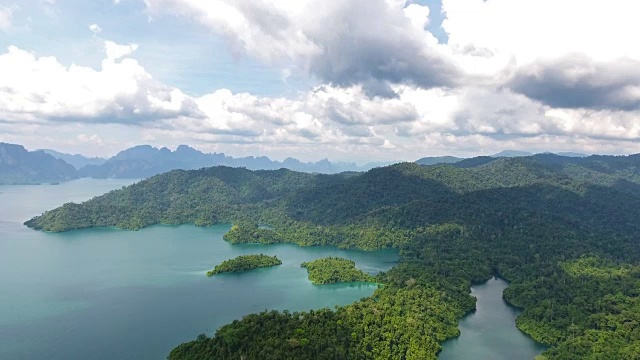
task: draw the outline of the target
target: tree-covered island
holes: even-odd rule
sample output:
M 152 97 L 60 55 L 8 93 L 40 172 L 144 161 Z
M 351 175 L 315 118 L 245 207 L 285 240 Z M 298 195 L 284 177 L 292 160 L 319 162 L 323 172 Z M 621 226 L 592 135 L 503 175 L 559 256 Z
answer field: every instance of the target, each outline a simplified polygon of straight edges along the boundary
M 257 255 L 242 255 L 235 258 L 223 261 L 221 264 L 217 265 L 214 269 L 207 272 L 207 276 L 212 276 L 216 274 L 230 272 L 237 272 L 250 270 L 258 268 L 270 267 L 274 266 L 281 265 L 282 261 L 275 256 L 270 256 L 262 254 Z
M 374 277 L 356 268 L 354 261 L 347 259 L 336 257 L 327 257 L 301 263 L 301 267 L 306 268 L 308 272 L 308 278 L 315 284 L 329 284 L 341 282 L 372 282 L 376 279 Z

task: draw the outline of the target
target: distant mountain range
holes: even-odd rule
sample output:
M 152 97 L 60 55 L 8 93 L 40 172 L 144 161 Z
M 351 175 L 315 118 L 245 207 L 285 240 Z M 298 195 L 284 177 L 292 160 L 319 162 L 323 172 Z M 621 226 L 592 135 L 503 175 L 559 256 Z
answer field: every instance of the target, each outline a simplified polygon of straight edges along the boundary
M 105 163 L 108 159 L 97 157 L 86 157 L 82 155 L 78 154 L 72 154 L 74 155 L 59 152 L 49 149 L 43 149 L 39 150 L 54 157 L 63 160 L 77 169 L 80 169 L 88 165 L 101 165 Z
M 136 146 L 122 151 L 109 159 L 96 157 L 92 158 L 77 154 L 73 155 L 49 149 L 28 151 L 20 145 L 0 143 L 0 184 L 31 184 L 64 181 L 81 177 L 102 178 L 145 178 L 175 169 L 183 169 L 188 170 L 221 165 L 233 167 L 242 167 L 252 170 L 271 170 L 283 168 L 302 172 L 331 174 L 345 172 L 359 172 L 395 163 L 391 162 L 369 163 L 361 166 L 347 162 L 332 162 L 326 159 L 315 162 L 304 162 L 290 157 L 282 161 L 276 161 L 264 156 L 235 158 L 221 153 L 205 153 L 185 145 L 180 145 L 174 152 L 166 147 L 158 148 L 147 145 Z M 472 167 L 491 162 L 500 157 L 518 157 L 534 155 L 528 152 L 507 150 L 490 156 L 478 157 L 468 159 L 454 156 L 426 157 L 415 161 L 421 165 L 454 164 L 458 167 Z M 557 155 L 568 157 L 585 157 L 588 155 L 576 153 L 557 153 Z
M 535 155 L 537 154 L 535 153 L 528 152 L 524 151 L 510 150 L 506 150 L 490 156 L 493 157 L 523 157 Z M 544 152 L 540 154 L 553 154 L 561 156 L 570 157 L 576 157 L 580 158 L 590 156 L 587 154 L 580 153 L 574 152 L 558 152 L 554 153 L 550 152 Z
M 204 153 L 185 145 L 180 145 L 174 152 L 165 147 L 157 148 L 147 145 L 141 145 L 122 151 L 113 157 L 98 165 L 87 165 L 79 170 L 79 176 L 83 177 L 104 178 L 144 178 L 175 169 L 196 169 L 221 165 L 233 167 L 244 167 L 251 170 L 270 170 L 283 168 L 304 172 L 313 172 L 330 174 L 348 171 L 365 171 L 374 167 L 386 165 L 391 163 L 372 163 L 360 166 L 354 163 L 334 162 L 324 159 L 317 162 L 302 162 L 293 158 L 288 158 L 281 162 L 272 160 L 265 156 L 257 157 L 252 156 L 239 158 L 227 156 L 223 153 Z
M 144 178 L 175 169 L 194 169 L 222 165 L 233 167 L 244 167 L 251 170 L 268 170 L 284 168 L 303 172 L 332 174 L 332 173 L 365 171 L 372 168 L 392 164 L 393 162 L 370 163 L 360 166 L 354 163 L 342 162 L 331 162 L 326 159 L 315 162 L 304 162 L 290 157 L 281 162 L 272 160 L 265 156 L 236 158 L 220 153 L 204 153 L 186 145 L 180 145 L 174 152 L 167 148 L 156 148 L 149 145 L 141 145 L 127 149 L 108 159 L 87 157 L 78 154 L 72 155 L 49 149 L 28 151 L 20 145 L 0 143 L 0 184 L 32 184 L 63 181 L 81 177 L 102 178 Z
M 465 164 L 476 166 L 481 163 L 485 163 L 493 161 L 496 158 L 526 157 L 536 155 L 535 153 L 513 150 L 505 150 L 493 155 L 470 158 L 464 158 L 451 156 L 425 157 L 416 161 L 417 164 L 422 165 L 453 164 L 462 162 L 463 168 Z M 582 158 L 590 156 L 582 153 L 570 152 L 558 152 L 556 153 L 546 152 L 545 152 L 539 154 L 553 154 L 565 157 L 569 157 Z
M 23 146 L 5 143 L 0 143 L 0 184 L 27 184 L 50 183 L 64 181 L 77 178 L 77 172 L 75 168 L 66 162 L 46 153 L 42 151 L 27 151 Z
M 425 157 L 420 159 L 416 161 L 417 164 L 422 165 L 430 165 L 445 164 L 456 163 L 462 160 L 464 160 L 464 158 L 457 157 L 451 156 L 441 156 L 437 157 Z

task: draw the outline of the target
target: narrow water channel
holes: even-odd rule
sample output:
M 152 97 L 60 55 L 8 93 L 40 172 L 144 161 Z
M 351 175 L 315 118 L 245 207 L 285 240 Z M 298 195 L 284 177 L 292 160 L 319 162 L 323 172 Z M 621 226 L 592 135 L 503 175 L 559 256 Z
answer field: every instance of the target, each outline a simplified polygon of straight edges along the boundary
M 519 310 L 509 305 L 502 297 L 503 290 L 508 286 L 507 282 L 501 279 L 494 278 L 481 285 L 472 286 L 471 293 L 477 298 L 476 311 L 464 317 L 461 321 L 459 326 L 461 334 L 458 338 L 450 339 L 443 344 L 443 351 L 438 355 L 438 360 L 531 360 L 545 350 L 544 346 L 536 342 L 516 328 L 515 319 L 519 313 Z

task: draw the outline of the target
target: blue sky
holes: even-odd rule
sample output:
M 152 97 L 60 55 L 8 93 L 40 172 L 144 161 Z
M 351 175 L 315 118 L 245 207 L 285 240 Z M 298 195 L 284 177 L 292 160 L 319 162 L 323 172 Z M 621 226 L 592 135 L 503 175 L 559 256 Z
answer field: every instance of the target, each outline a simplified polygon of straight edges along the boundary
M 23 4 L 16 12 L 15 21 L 30 29 L 0 32 L 0 46 L 4 48 L 14 44 L 42 55 L 55 56 L 63 64 L 75 64 L 98 68 L 103 57 L 101 52 L 102 44 L 87 27 L 91 24 L 98 24 L 103 31 L 98 36 L 120 43 L 135 43 L 141 45 L 135 56 L 145 68 L 162 82 L 182 89 L 191 95 L 198 96 L 220 88 L 227 88 L 235 92 L 245 91 L 263 95 L 274 95 L 294 92 L 301 89 L 308 89 L 314 81 L 306 77 L 292 78 L 283 83 L 281 70 L 260 63 L 250 58 L 235 57 L 228 51 L 223 39 L 209 32 L 204 31 L 193 23 L 184 19 L 164 16 L 150 21 L 143 2 L 123 0 L 116 5 L 110 0 L 86 1 L 69 1 L 59 0 L 51 7 L 40 1 L 32 1 L 28 4 Z
M 248 92 L 266 96 L 291 95 L 317 85 L 318 81 L 304 74 L 294 74 L 283 81 L 282 69 L 267 65 L 248 57 L 233 56 L 222 38 L 185 19 L 166 16 L 150 19 L 143 1 L 122 0 L 116 5 L 113 0 L 79 1 L 58 0 L 51 4 L 46 1 L 27 0 L 14 2 L 21 7 L 15 11 L 15 22 L 26 29 L 17 29 L 11 32 L 0 32 L 0 47 L 5 48 L 14 44 L 42 55 L 55 56 L 63 64 L 76 64 L 98 68 L 102 59 L 101 44 L 88 29 L 89 24 L 98 24 L 102 30 L 99 36 L 120 43 L 135 43 L 141 45 L 136 54 L 136 59 L 157 78 L 166 84 L 177 87 L 194 96 L 199 96 L 221 88 L 227 88 L 235 92 Z M 440 0 L 415 1 L 433 9 L 431 23 L 426 27 L 442 42 L 447 42 L 447 35 L 440 26 L 443 19 Z
M 422 0 L 351 0 L 347 2 L 246 0 L 119 0 L 76 1 L 70 0 L 3 0 L 0 4 L 0 112 L 0 141 L 23 143 L 29 148 L 45 147 L 106 157 L 128 146 L 145 143 L 173 147 L 185 143 L 206 151 L 220 151 L 235 155 L 266 155 L 276 158 L 295 156 L 309 161 L 324 158 L 364 161 L 408 159 L 432 155 L 472 156 L 508 149 L 622 154 L 640 151 L 640 74 L 640 50 L 628 43 L 629 36 L 640 30 L 632 16 L 640 6 L 628 1 L 614 0 L 604 9 L 597 1 L 568 0 L 558 5 L 549 0 L 512 2 L 505 0 Z

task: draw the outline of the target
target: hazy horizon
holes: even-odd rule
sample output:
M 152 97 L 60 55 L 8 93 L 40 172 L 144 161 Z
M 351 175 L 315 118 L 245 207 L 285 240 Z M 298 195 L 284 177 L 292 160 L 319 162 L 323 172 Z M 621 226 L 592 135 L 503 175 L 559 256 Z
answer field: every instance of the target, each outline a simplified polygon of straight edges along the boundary
M 148 144 L 138 144 L 128 148 L 119 150 L 112 155 L 104 156 L 91 156 L 80 153 L 68 153 L 54 149 L 48 148 L 36 148 L 32 149 L 24 147 L 28 151 L 52 150 L 64 154 L 73 156 L 78 155 L 88 158 L 99 158 L 107 160 L 119 154 L 120 152 L 128 150 L 134 147 L 146 146 L 150 146 L 156 149 L 166 148 L 172 152 L 175 152 L 179 146 L 187 146 L 205 154 L 223 154 L 226 156 L 235 158 L 250 157 L 266 157 L 273 161 L 282 162 L 288 158 L 292 158 L 304 162 L 312 163 L 327 160 L 336 163 L 354 163 L 359 166 L 371 163 L 403 162 L 404 161 L 413 162 L 425 158 L 434 158 L 452 156 L 462 158 L 470 158 L 482 156 L 493 156 L 498 155 L 504 152 L 525 152 L 533 155 L 545 153 L 552 153 L 560 155 L 573 154 L 577 154 L 589 156 L 592 155 L 603 155 L 620 156 L 635 155 L 633 154 L 616 154 L 586 153 L 567 151 L 552 152 L 550 151 L 533 151 L 510 149 L 504 149 L 494 153 L 487 153 L 464 156 L 456 156 L 448 154 L 436 155 L 426 155 L 409 159 L 381 160 L 372 159 L 367 161 L 343 160 L 338 160 L 327 157 L 322 157 L 307 160 L 298 158 L 294 156 L 278 157 L 274 157 L 264 154 L 254 154 L 238 156 L 224 152 L 209 152 L 199 149 L 188 144 L 180 144 L 174 147 L 168 146 L 155 146 Z M 14 144 L 18 146 L 23 144 Z

